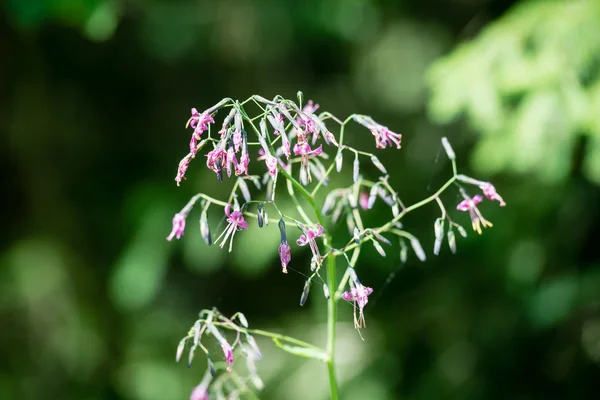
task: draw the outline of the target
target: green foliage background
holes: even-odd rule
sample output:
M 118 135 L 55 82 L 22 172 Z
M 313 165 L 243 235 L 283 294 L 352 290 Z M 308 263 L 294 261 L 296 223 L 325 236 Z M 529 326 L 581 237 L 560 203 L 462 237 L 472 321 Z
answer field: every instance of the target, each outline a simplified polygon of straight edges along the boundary
M 598 253 L 600 176 L 600 3 L 594 0 L 532 1 L 388 1 L 332 0 L 295 2 L 239 0 L 208 1 L 6 0 L 0 11 L 0 161 L 4 172 L 0 272 L 0 399 L 182 399 L 203 375 L 202 360 L 189 369 L 174 362 L 175 348 L 200 309 L 215 306 L 227 314 L 243 310 L 253 327 L 278 330 L 320 344 L 324 343 L 324 304 L 317 290 L 303 309 L 297 305 L 304 280 L 299 273 L 281 274 L 276 251 L 278 233 L 274 224 L 260 231 L 256 226 L 236 237 L 237 248 L 231 255 L 202 243 L 192 215 L 183 241 L 167 243 L 172 217 L 198 189 L 217 195 L 228 192 L 228 183 L 219 185 L 199 159 L 191 166 L 186 183 L 178 189 L 173 180 L 179 159 L 186 153 L 189 133 L 184 128 L 191 106 L 203 110 L 224 97 L 295 95 L 298 89 L 335 114 L 366 113 L 403 135 L 403 150 L 381 152 L 380 160 L 393 172 L 393 184 L 407 204 L 431 194 L 450 174 L 439 139 L 447 135 L 455 147 L 462 172 L 493 181 L 508 204 L 502 209 L 487 203 L 481 208 L 495 228 L 459 241 L 456 257 L 447 250 L 421 264 L 413 256 L 405 266 L 399 264 L 396 247 L 383 260 L 373 251 L 364 251 L 360 263 L 361 280 L 376 290 L 366 310 L 367 326 L 363 343 L 352 327 L 351 306 L 341 307 L 339 370 L 343 399 L 536 399 L 593 398 L 598 392 L 600 353 L 600 258 Z M 267 386 L 261 399 L 326 399 L 326 373 L 317 361 L 297 360 L 260 341 L 266 358 L 258 365 Z M 432 254 L 435 207 L 431 205 L 405 221 Z M 350 142 L 374 148 L 369 132 L 349 130 Z M 294 246 L 292 268 L 308 271 L 308 255 Z M 379 207 L 367 216 L 367 225 L 378 225 L 388 210 Z M 349 182 L 351 170 L 347 165 L 338 182 Z M 449 207 L 460 198 L 453 192 L 444 199 Z M 456 213 L 453 217 L 468 227 L 467 216 Z

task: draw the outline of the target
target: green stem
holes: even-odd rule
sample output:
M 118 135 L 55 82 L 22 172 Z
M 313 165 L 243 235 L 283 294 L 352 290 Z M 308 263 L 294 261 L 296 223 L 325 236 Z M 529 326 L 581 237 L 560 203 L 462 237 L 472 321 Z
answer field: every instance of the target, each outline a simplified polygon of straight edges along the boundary
M 331 399 L 336 400 L 338 399 L 338 390 L 335 372 L 335 344 L 336 332 L 337 310 L 337 300 L 334 292 L 330 296 L 328 300 L 327 319 L 327 350 L 329 357 L 327 364 Z M 331 291 L 336 287 L 336 264 L 335 255 L 329 254 L 327 258 L 327 284 Z

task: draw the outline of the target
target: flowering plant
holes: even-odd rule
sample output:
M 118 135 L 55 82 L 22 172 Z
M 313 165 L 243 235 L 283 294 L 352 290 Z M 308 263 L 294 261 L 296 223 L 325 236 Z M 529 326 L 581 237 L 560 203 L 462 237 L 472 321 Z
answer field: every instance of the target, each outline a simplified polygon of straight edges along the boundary
M 306 302 L 312 282 L 319 279 L 327 305 L 327 344 L 325 350 L 288 336 L 250 328 L 244 314 L 236 313 L 229 319 L 215 309 L 203 311 L 177 349 L 178 361 L 189 343 L 189 364 L 199 348 L 208 359 L 208 369 L 200 384 L 192 390 L 191 400 L 207 399 L 210 392 L 221 398 L 252 392 L 250 385 L 259 390 L 262 386 L 254 362 L 262 357 L 253 335 L 271 338 L 276 346 L 292 354 L 320 360 L 327 365 L 331 399 L 338 399 L 334 359 L 338 301 L 343 300 L 354 306 L 354 324 L 357 330 L 366 326 L 363 310 L 374 289 L 360 282 L 356 268 L 362 246 L 369 243 L 383 256 L 387 255 L 382 245 L 392 245 L 386 235 L 399 239 L 401 262 L 407 261 L 409 245 L 419 260 L 425 261 L 425 252 L 418 239 L 403 228 L 402 219 L 409 213 L 429 203 L 436 202 L 442 214 L 434 223 L 434 254 L 438 255 L 445 237 L 451 251 L 456 252 L 455 230 L 466 237 L 466 230 L 451 219 L 440 197 L 448 189 L 456 186 L 463 199 L 456 207 L 458 211 L 468 211 L 475 231 L 481 233 L 483 228 L 493 226 L 482 215 L 477 206 L 484 200 L 480 194 L 470 197 L 464 185 L 477 186 L 486 198 L 506 205 L 491 183 L 477 180 L 458 173 L 454 153 L 447 139 L 442 137 L 442 144 L 452 164 L 452 177 L 432 195 L 407 207 L 389 183 L 387 170 L 375 154 L 350 147 L 344 142 L 345 128 L 352 121 L 368 129 L 374 137 L 377 149 L 400 148 L 402 136 L 364 115 L 354 114 L 342 121 L 327 111 L 316 114 L 320 106 L 310 101 L 303 105 L 303 97 L 299 91 L 298 102 L 278 96 L 271 100 L 255 95 L 242 102 L 226 98 L 200 114 L 194 107 L 187 126 L 193 129 L 189 152 L 180 162 L 175 180 L 180 186 L 190 163 L 207 145 L 210 149 L 206 155 L 206 166 L 215 173 L 219 181 L 229 178 L 235 181 L 227 201 L 215 199 L 203 193 L 197 193 L 173 219 L 173 229 L 167 239 L 181 238 L 184 233 L 186 218 L 194 206 L 200 206 L 200 228 L 203 239 L 210 246 L 213 242 L 207 215 L 210 208 L 222 207 L 226 226 L 215 241 L 232 252 L 235 235 L 250 228 L 245 218 L 256 219 L 259 229 L 268 226 L 268 210 L 278 216 L 281 239 L 278 250 L 283 273 L 287 273 L 292 259 L 292 248 L 288 242 L 288 225 L 296 226 L 300 232 L 295 244 L 310 248 L 312 255 L 309 276 L 301 293 L 300 306 Z M 378 227 L 365 227 L 361 214 L 372 208 L 378 199 L 390 208 L 390 221 Z M 335 168 L 338 173 L 344 167 L 343 157 L 353 156 L 353 181 L 346 187 L 329 189 L 329 178 Z M 348 227 L 348 242 L 342 247 L 334 247 L 325 215 L 335 224 L 344 216 Z M 277 202 L 282 193 L 276 189 L 281 181 L 295 206 L 293 213 L 283 213 Z M 225 363 L 215 363 L 205 342 L 209 336 L 221 346 Z M 360 162 L 366 159 L 382 173 L 376 180 L 361 175 Z M 239 349 L 246 361 L 247 375 L 242 376 L 233 368 L 235 363 L 234 349 Z M 217 133 L 212 130 L 217 112 L 229 110 Z M 317 201 L 317 194 L 326 188 L 330 190 L 321 205 Z M 339 280 L 336 260 L 342 258 L 345 269 Z M 337 136 L 326 126 L 326 121 L 339 125 L 339 132 Z M 258 191 L 264 191 L 264 198 L 252 193 L 247 183 L 252 183 Z M 247 111 L 252 104 L 258 111 L 253 117 Z M 235 340 L 228 342 L 225 332 L 235 335 Z M 257 148 L 256 157 L 251 156 L 251 148 Z M 325 280 L 321 278 L 322 269 L 326 269 Z M 227 371 L 219 375 L 218 368 Z

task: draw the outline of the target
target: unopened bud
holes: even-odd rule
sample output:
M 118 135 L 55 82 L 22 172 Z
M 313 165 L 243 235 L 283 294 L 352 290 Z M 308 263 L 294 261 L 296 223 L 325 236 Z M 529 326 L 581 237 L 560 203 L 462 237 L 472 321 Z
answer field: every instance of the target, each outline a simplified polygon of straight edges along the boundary
M 426 260 L 426 256 L 424 251 L 418 239 L 417 239 L 413 237 L 410 241 L 413 250 L 419 259 L 422 262 Z
M 372 209 L 376 200 L 377 197 L 378 187 L 377 185 L 374 185 L 371 189 L 369 193 L 368 204 L 368 209 Z
M 339 202 L 333 212 L 331 218 L 333 223 L 337 223 L 342 213 L 344 204 L 342 203 L 344 202 Z
M 383 164 L 380 161 L 375 155 L 372 155 L 371 158 L 372 163 L 384 174 L 387 174 L 387 171 Z
M 328 287 L 327 284 L 324 283 L 323 286 L 323 290 L 325 298 L 328 299 L 330 298 L 330 292 Z
M 259 228 L 262 228 L 264 224 L 264 208 L 263 203 L 259 203 L 257 207 L 257 220 Z
M 392 213 L 394 217 L 395 218 L 399 216 L 400 212 L 399 206 L 397 202 L 393 202 L 395 203 L 392 206 Z
M 386 254 L 382 246 L 377 241 L 373 240 L 372 241 L 373 245 L 377 251 L 382 257 L 386 257 Z
M 353 233 L 353 237 L 356 244 L 359 244 L 360 242 L 360 232 L 358 228 L 359 227 L 355 227 Z
M 176 362 L 179 362 L 185 348 L 187 337 L 180 341 L 177 348 L 176 357 Z
M 436 239 L 443 238 L 444 232 L 443 225 L 444 227 L 444 220 L 441 218 L 439 218 L 435 220 L 434 227 L 434 231 L 435 237 Z
M 210 232 L 210 228 L 207 217 L 207 209 L 205 208 L 202 212 L 200 218 L 200 229 L 201 235 L 203 239 L 208 246 L 212 246 L 212 237 Z
M 212 377 L 214 377 L 216 374 L 216 369 L 213 362 L 211 357 L 210 354 L 207 354 L 207 362 L 209 371 Z
M 261 135 L 263 138 L 267 136 L 267 130 L 265 118 L 262 118 L 259 123 L 260 131 Z
M 383 243 L 387 245 L 391 245 L 391 242 L 386 238 L 374 230 L 370 231 L 373 235 L 378 241 Z
M 302 91 L 298 91 L 297 93 L 297 97 L 300 104 L 304 103 L 303 102 L 303 93 Z
M 343 157 L 341 149 L 337 154 L 336 157 L 335 161 L 336 165 L 336 171 L 339 172 L 342 170 L 343 162 Z
M 189 369 L 190 368 L 192 364 L 193 359 L 195 354 L 195 350 L 197 346 L 195 343 L 191 348 L 189 353 L 188 356 L 188 361 L 187 365 Z
M 349 266 L 347 270 L 349 275 L 353 282 L 354 282 L 357 284 L 359 284 L 360 283 L 357 276 L 356 272 L 353 267 Z
M 360 166 L 358 156 L 358 154 L 356 154 L 355 159 L 353 165 L 353 181 L 356 182 L 358 181 L 360 177 L 359 172 Z
M 322 214 L 324 215 L 328 215 L 332 208 L 334 207 L 337 195 L 336 195 L 335 191 L 331 192 L 326 196 L 322 210 Z
M 244 314 L 240 313 L 237 314 L 238 319 L 243 327 L 248 328 L 248 326 L 249 326 L 246 318 Z
M 246 339 L 248 343 L 255 353 L 258 359 L 260 359 L 262 358 L 262 354 L 259 347 L 258 346 L 256 341 L 253 336 L 249 335 L 251 334 L 246 334 Z
M 287 243 L 286 232 L 286 227 L 285 223 L 283 219 L 280 219 L 278 226 L 280 231 L 281 243 Z
M 243 197 L 246 202 L 250 202 L 251 201 L 251 197 L 249 189 L 244 179 L 239 178 L 238 181 L 238 185 L 242 194 Z
M 349 234 L 353 234 L 356 228 L 356 226 L 353 215 L 350 213 L 349 212 L 346 216 L 346 222 Z
M 402 263 L 406 263 L 408 255 L 408 248 L 406 244 L 404 239 L 401 239 L 400 242 L 401 249 L 400 252 L 400 260 Z
M 447 238 L 449 247 L 452 253 L 456 254 L 456 240 L 455 235 L 452 229 L 449 229 L 447 233 Z
M 465 229 L 462 226 L 458 225 L 454 225 L 457 227 L 457 231 L 458 230 L 460 235 L 465 238 L 467 237 L 467 233 Z
M 347 197 L 349 205 L 352 209 L 357 208 L 357 200 L 354 194 L 355 193 L 349 192 L 347 195 Z
M 444 136 L 441 140 L 444 148 L 449 159 L 451 160 L 455 160 L 456 157 L 454 152 L 447 138 L 445 137 Z
M 201 329 L 201 325 L 199 321 L 198 321 L 194 324 L 193 328 L 194 332 L 194 336 L 193 341 L 196 346 L 199 343 L 200 339 Z
M 307 280 L 304 286 L 301 297 L 300 301 L 300 305 L 303 306 L 306 302 L 308 298 L 310 287 L 310 282 L 311 281 Z

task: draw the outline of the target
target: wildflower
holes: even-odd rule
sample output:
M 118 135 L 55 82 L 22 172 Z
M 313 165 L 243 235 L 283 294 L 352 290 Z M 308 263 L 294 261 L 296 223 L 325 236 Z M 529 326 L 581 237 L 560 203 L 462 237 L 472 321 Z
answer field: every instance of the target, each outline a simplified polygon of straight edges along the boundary
M 191 392 L 190 400 L 207 400 L 209 399 L 208 394 L 208 385 L 201 383 L 193 389 L 192 394 Z
M 304 106 L 302 111 L 307 114 L 315 114 L 313 113 L 320 108 L 319 104 L 313 104 L 313 102 L 312 100 L 308 100 L 307 104 Z
M 224 211 L 227 217 L 227 221 L 228 225 L 217 239 L 217 242 L 223 237 L 220 247 L 223 247 L 228 238 L 230 238 L 229 252 L 231 252 L 233 239 L 235 232 L 244 229 L 248 229 L 248 225 L 243 216 L 242 212 L 238 210 L 231 212 L 231 204 L 227 204 Z
M 170 234 L 167 238 L 168 241 L 170 241 L 175 237 L 178 239 L 180 239 L 184 232 L 185 228 L 185 223 L 187 214 L 181 212 L 174 215 L 172 222 L 172 230 Z
M 492 223 L 488 221 L 482 216 L 480 211 L 478 210 L 477 206 L 483 199 L 481 195 L 477 195 L 472 198 L 468 198 L 468 197 L 457 205 L 457 210 L 462 211 L 469 211 L 470 217 L 472 222 L 473 230 L 480 234 L 482 233 L 481 226 L 486 227 L 493 227 Z
M 188 123 L 194 130 L 194 134 L 198 140 L 199 140 L 202 133 L 208 129 L 208 123 L 214 123 L 214 120 L 210 113 L 205 112 L 200 114 L 196 108 L 192 108 L 191 113 L 192 115 L 188 121 Z
M 291 260 L 291 248 L 287 241 L 285 224 L 282 218 L 279 222 L 279 226 L 281 237 L 281 242 L 278 250 L 280 257 L 282 268 L 282 273 L 287 273 L 287 266 Z
M 277 173 L 277 168 L 278 162 L 277 158 L 268 153 L 265 158 L 265 162 L 269 173 L 273 179 L 274 180 L 275 180 Z
M 177 174 L 175 180 L 177 182 L 177 186 L 179 186 L 182 180 L 185 179 L 185 174 L 189 166 L 191 156 L 188 153 L 188 156 L 184 157 L 180 162 L 178 168 Z
M 391 147 L 396 145 L 397 149 L 401 149 L 401 141 L 402 135 L 391 131 L 387 127 L 380 124 L 376 122 L 370 117 L 362 115 L 357 115 L 353 117 L 355 121 L 369 129 L 374 136 L 376 141 L 376 147 L 383 149 L 389 145 Z
M 242 152 L 239 163 L 235 164 L 235 170 L 236 176 L 246 173 L 244 174 L 248 175 L 248 167 L 250 159 L 248 151 L 247 136 L 246 132 L 243 130 L 241 131 L 242 141 Z
M 228 157 L 227 152 L 220 146 L 209 152 L 206 156 L 207 158 L 207 167 L 212 170 L 217 174 L 219 181 L 222 181 L 222 170 L 224 165 L 227 161 Z
M 322 154 L 322 146 L 320 145 L 315 150 L 311 149 L 310 145 L 305 140 L 305 135 L 298 135 L 298 143 L 294 145 L 294 155 L 301 155 L 301 174 L 305 174 L 308 182 L 311 182 L 312 180 L 309 164 L 309 156 L 316 156 Z
M 267 118 L 271 124 L 274 130 L 274 135 L 281 135 L 282 139 L 282 143 L 281 147 L 282 151 L 288 160 L 291 153 L 290 148 L 290 144 L 289 140 L 285 131 L 284 120 L 284 116 L 280 113 L 275 113 L 274 116 L 268 114 Z
M 364 286 L 357 280 L 350 280 L 351 289 L 347 291 L 342 294 L 342 299 L 348 301 L 352 301 L 355 303 L 354 316 L 354 323 L 356 328 L 366 327 L 363 310 L 365 306 L 368 302 L 368 296 L 373 292 L 372 288 Z M 359 318 L 356 317 L 356 305 L 358 305 L 359 313 Z
M 232 366 L 234 361 L 234 357 L 233 350 L 230 344 L 225 340 L 221 340 L 220 344 L 224 354 L 227 365 L 227 371 L 230 372 L 232 371 Z
M 498 201 L 500 204 L 500 206 L 505 206 L 506 204 L 502 198 L 496 191 L 495 187 L 490 183 L 486 182 L 482 184 L 479 187 L 487 198 L 493 201 Z
M 316 238 L 321 236 L 323 232 L 323 227 L 319 224 L 317 224 L 317 230 L 309 229 L 305 229 L 303 233 L 296 242 L 298 246 L 302 246 L 309 245 L 314 256 L 320 258 L 320 254 L 319 251 L 318 246 L 315 240 Z

